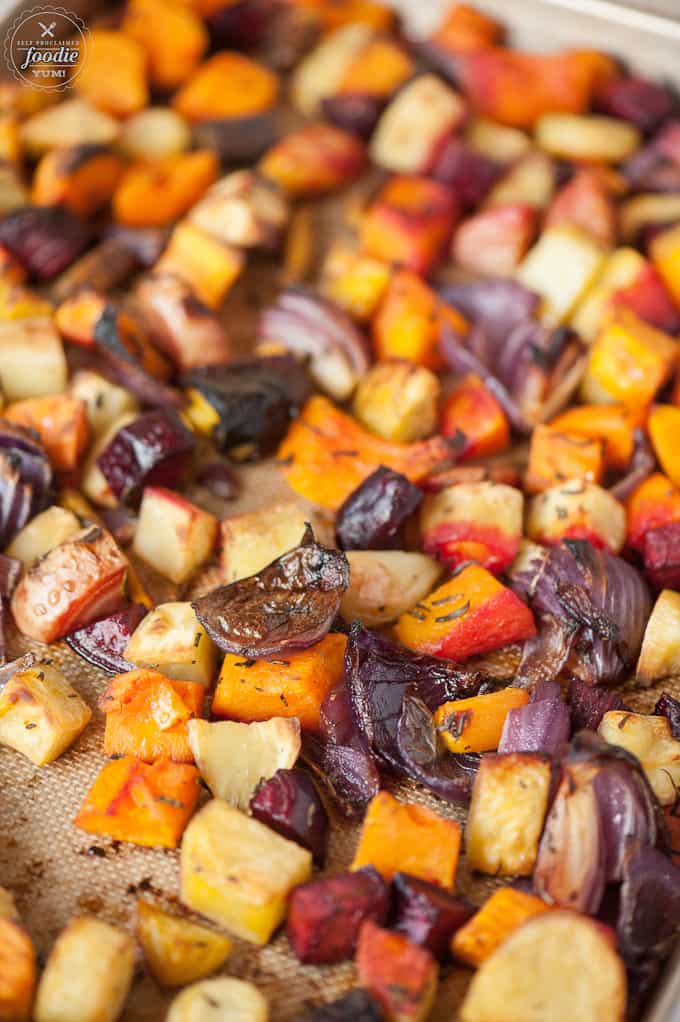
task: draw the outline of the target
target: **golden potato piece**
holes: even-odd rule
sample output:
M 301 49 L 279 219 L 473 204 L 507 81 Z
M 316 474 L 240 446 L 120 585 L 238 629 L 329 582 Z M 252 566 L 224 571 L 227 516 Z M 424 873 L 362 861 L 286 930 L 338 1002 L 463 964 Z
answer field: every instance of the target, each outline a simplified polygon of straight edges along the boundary
M 220 978 L 206 981 L 192 985 L 178 995 L 172 1003 L 165 1022 L 268 1022 L 268 1009 L 265 999 L 255 986 L 247 982 L 230 978 Z
M 138 900 L 137 905 L 137 935 L 143 950 L 148 967 L 154 978 L 163 986 L 181 986 L 205 978 L 220 967 L 232 951 L 232 943 L 228 937 L 178 916 L 170 914 L 144 900 Z

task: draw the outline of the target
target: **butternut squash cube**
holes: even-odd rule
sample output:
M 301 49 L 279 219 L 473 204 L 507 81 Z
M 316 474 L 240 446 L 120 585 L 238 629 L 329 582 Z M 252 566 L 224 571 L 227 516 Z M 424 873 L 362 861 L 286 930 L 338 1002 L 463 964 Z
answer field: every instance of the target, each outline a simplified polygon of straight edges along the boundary
M 525 480 L 525 487 L 528 492 L 537 493 L 571 479 L 599 483 L 603 474 L 603 454 L 601 441 L 564 431 L 549 425 L 537 425 L 532 433 L 528 465 Z
M 18 920 L 12 917 L 4 916 L 0 913 L 0 1017 L 6 1022 L 29 1022 L 37 977 L 36 955 L 31 939 Z
M 543 912 L 548 911 L 549 907 L 541 898 L 512 887 L 503 887 L 493 892 L 471 919 L 456 931 L 451 941 L 451 951 L 457 960 L 468 966 L 477 967 L 519 926 L 528 919 Z
M 505 720 L 510 710 L 527 705 L 530 696 L 526 690 L 512 687 L 508 687 L 497 691 L 463 699 L 446 702 L 438 708 L 434 716 L 434 722 L 448 750 L 453 753 L 488 752 L 497 749 L 502 735 Z
M 680 305 L 680 225 L 676 225 L 670 229 L 661 233 L 652 241 L 651 254 L 654 264 L 661 275 L 676 303 Z
M 146 55 L 142 46 L 122 31 L 104 28 L 94 28 L 89 31 L 87 50 L 74 79 L 74 88 L 78 94 L 91 102 L 96 108 L 115 117 L 127 117 L 148 105 L 149 97 L 146 73 Z
M 680 486 L 680 407 L 659 404 L 653 406 L 649 415 L 648 424 L 649 435 L 656 455 L 665 473 L 675 486 Z
M 217 241 L 185 219 L 177 224 L 163 253 L 154 267 L 154 272 L 175 274 L 192 287 L 199 299 L 210 308 L 218 308 L 224 297 L 243 269 L 246 259 L 240 250 Z

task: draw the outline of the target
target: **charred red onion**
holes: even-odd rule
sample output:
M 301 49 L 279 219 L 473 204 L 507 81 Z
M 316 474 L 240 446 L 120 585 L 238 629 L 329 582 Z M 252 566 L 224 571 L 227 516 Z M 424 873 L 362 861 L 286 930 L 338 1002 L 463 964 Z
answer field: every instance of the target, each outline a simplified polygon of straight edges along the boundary
M 5 547 L 32 517 L 49 504 L 53 477 L 50 463 L 44 448 L 33 433 L 3 420 L 0 425 L 0 546 Z
M 680 868 L 658 849 L 647 846 L 635 849 L 624 864 L 617 927 L 619 949 L 633 977 L 647 987 L 655 979 L 660 965 L 670 954 L 677 943 L 680 932 Z
M 499 753 L 522 752 L 538 752 L 557 754 L 569 739 L 571 730 L 569 710 L 562 700 L 559 684 L 549 681 L 538 684 L 532 693 L 529 703 L 519 708 L 511 709 L 506 717 L 498 749 Z
M 674 698 L 668 693 L 664 692 L 659 698 L 652 712 L 656 715 L 665 717 L 668 720 L 673 738 L 680 741 L 680 701 Z
M 124 652 L 133 633 L 147 612 L 145 607 L 140 604 L 133 604 L 107 617 L 70 633 L 65 640 L 72 650 L 88 662 L 109 674 L 124 673 L 134 669 L 135 665 L 124 659 Z

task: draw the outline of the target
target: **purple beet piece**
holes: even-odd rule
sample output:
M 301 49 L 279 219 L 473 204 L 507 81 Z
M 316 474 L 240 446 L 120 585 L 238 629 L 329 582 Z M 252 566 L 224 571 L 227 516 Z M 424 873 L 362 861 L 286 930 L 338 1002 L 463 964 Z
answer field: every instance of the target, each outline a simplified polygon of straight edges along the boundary
M 0 241 L 26 269 L 30 275 L 40 281 L 47 281 L 58 275 L 79 257 L 93 239 L 93 229 L 62 206 L 27 206 L 8 213 L 0 222 Z
M 652 131 L 673 112 L 675 105 L 674 97 L 666 87 L 637 76 L 623 76 L 610 79 L 598 90 L 595 105 L 599 112 L 631 122 L 643 132 L 648 133 Z
M 582 681 L 572 680 L 569 685 L 567 700 L 571 716 L 572 731 L 575 733 L 582 730 L 596 731 L 605 713 L 614 710 L 622 710 L 626 708 L 624 703 L 616 692 L 606 688 L 590 685 Z
M 406 520 L 418 507 L 422 498 L 422 492 L 404 476 L 381 465 L 358 487 L 349 495 L 338 511 L 336 523 L 336 535 L 339 546 L 345 550 L 365 549 L 389 549 L 399 546 L 401 529 Z
M 435 179 L 451 187 L 466 209 L 471 210 L 484 200 L 490 189 L 503 171 L 503 167 L 499 164 L 471 148 L 455 135 L 450 135 L 440 147 L 431 174 Z
M 680 522 L 674 522 L 659 526 L 646 532 L 644 539 L 644 558 L 645 572 L 649 580 L 660 589 L 680 589 Z
M 110 674 L 119 674 L 135 669 L 135 665 L 124 659 L 124 653 L 131 636 L 148 611 L 142 604 L 133 604 L 109 616 L 77 630 L 66 637 L 67 644 L 79 655 L 88 662 Z
M 140 499 L 143 488 L 148 485 L 158 485 L 172 488 L 179 484 L 184 474 L 194 447 L 194 437 L 173 410 L 160 408 L 141 415 L 119 430 L 98 458 L 98 465 L 116 498 L 126 503 L 136 503 Z
M 322 866 L 326 856 L 328 840 L 329 822 L 327 813 L 318 791 L 308 774 L 298 769 L 280 769 L 271 777 L 260 781 L 250 802 L 250 809 L 253 816 L 286 838 L 311 851 L 316 862 Z
M 395 906 L 395 922 L 392 928 L 402 934 L 413 943 L 426 948 L 436 957 L 441 960 L 447 956 L 451 937 L 477 910 L 468 902 L 425 880 L 405 873 L 396 873 L 393 879 L 393 886 Z
M 384 1015 L 381 1009 L 365 990 L 357 988 L 344 995 L 330 1004 L 320 1007 L 313 1011 L 311 1015 L 307 1015 L 299 1022 L 384 1022 Z

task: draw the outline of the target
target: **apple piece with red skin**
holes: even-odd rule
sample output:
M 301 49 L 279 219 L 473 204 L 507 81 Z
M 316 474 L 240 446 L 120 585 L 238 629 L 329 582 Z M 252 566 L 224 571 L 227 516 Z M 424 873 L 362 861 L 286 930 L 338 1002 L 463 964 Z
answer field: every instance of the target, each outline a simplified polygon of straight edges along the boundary
M 162 487 L 146 487 L 143 494 L 139 517 L 133 543 L 134 552 L 161 574 L 176 584 L 184 583 L 210 555 L 216 540 L 218 529 L 217 519 L 176 492 Z
M 616 217 L 614 205 L 603 185 L 601 176 L 594 171 L 583 168 L 557 192 L 546 212 L 545 227 L 553 227 L 565 224 L 570 224 L 581 228 L 606 247 L 610 247 L 614 244 L 616 236 Z
M 213 312 L 199 300 L 186 282 L 171 274 L 158 274 L 144 278 L 135 290 L 135 300 L 140 310 L 152 341 L 171 358 L 180 371 L 187 371 L 199 366 L 227 364 L 231 353 L 229 339 L 224 326 Z
M 506 485 L 483 481 L 455 484 L 436 494 L 428 494 L 423 500 L 420 517 L 423 550 L 438 560 L 450 571 L 464 563 L 473 559 L 495 575 L 501 574 L 517 556 L 522 535 L 523 521 L 523 497 L 520 490 Z
M 123 604 L 125 597 L 125 584 L 128 568 L 127 560 L 107 531 L 95 525 L 85 528 L 51 551 L 27 572 L 17 586 L 11 599 L 11 609 L 18 628 L 24 635 L 42 642 L 50 643 L 96 620 L 110 615 Z
M 612 306 L 625 306 L 633 311 L 639 317 L 658 329 L 670 334 L 677 334 L 680 330 L 680 312 L 674 302 L 662 278 L 654 266 L 646 264 L 632 283 L 617 290 L 612 294 L 611 300 Z
M 471 272 L 494 276 L 512 276 L 531 245 L 536 227 L 536 210 L 527 204 L 516 203 L 489 207 L 472 216 L 459 225 L 454 235 L 451 254 L 458 265 Z

